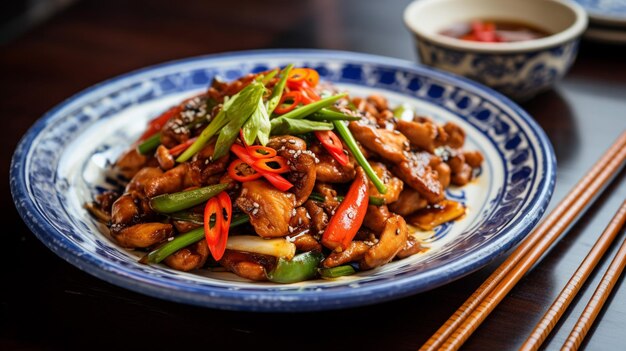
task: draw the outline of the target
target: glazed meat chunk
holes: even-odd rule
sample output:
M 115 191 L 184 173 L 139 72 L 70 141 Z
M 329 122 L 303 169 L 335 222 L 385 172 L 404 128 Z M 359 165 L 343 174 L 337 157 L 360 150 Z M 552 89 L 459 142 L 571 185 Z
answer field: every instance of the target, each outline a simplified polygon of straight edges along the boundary
M 440 201 L 444 198 L 444 193 L 442 185 L 438 178 L 438 174 L 430 167 L 431 159 L 431 155 L 426 152 L 418 152 L 410 154 L 407 160 L 395 166 L 392 171 L 396 175 L 408 185 L 414 189 L 430 203 L 436 203 Z
M 408 150 L 409 143 L 407 138 L 399 132 L 385 129 L 381 129 L 374 126 L 363 121 L 349 123 L 349 128 L 356 140 L 360 142 L 364 147 L 380 156 L 382 158 L 396 164 L 406 161 L 406 157 L 403 153 Z
M 244 212 L 250 216 L 250 222 L 258 235 L 268 238 L 285 236 L 289 234 L 289 227 L 290 219 L 295 208 L 295 194 L 280 191 L 264 180 L 255 180 L 243 184 L 241 194 L 236 201 L 237 206 Z
M 433 153 L 436 147 L 440 146 L 447 138 L 446 132 L 440 127 L 430 121 L 427 120 L 423 122 L 399 120 L 397 123 L 397 127 L 399 131 L 408 138 L 412 145 L 429 152 Z

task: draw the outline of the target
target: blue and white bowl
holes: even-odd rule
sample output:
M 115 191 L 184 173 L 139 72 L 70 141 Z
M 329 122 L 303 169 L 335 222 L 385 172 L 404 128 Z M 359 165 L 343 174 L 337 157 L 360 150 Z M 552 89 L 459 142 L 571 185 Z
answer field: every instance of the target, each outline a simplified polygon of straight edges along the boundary
M 404 22 L 414 35 L 419 56 L 422 63 L 441 69 L 462 75 L 487 85 L 519 101 L 524 101 L 543 91 L 547 90 L 565 75 L 574 61 L 577 54 L 580 36 L 587 27 L 587 15 L 582 7 L 571 1 L 551 0 L 419 0 L 409 4 L 404 13 Z M 441 31 L 454 24 L 465 23 L 475 20 L 495 20 L 528 24 L 554 34 L 543 38 L 519 42 L 499 43 L 485 43 L 462 40 L 441 35 Z
M 258 311 L 301 311 L 343 308 L 389 300 L 437 287 L 481 268 L 524 238 L 544 212 L 553 190 L 555 178 L 555 160 L 551 145 L 540 127 L 522 110 L 507 98 L 474 82 L 404 61 L 369 55 L 332 51 L 300 50 L 276 50 L 244 52 L 201 57 L 168 63 L 130 73 L 97 85 L 73 96 L 50 111 L 29 130 L 16 149 L 11 167 L 11 190 L 18 211 L 33 233 L 54 252 L 72 264 L 99 278 L 138 292 L 174 301 L 219 308 Z M 141 133 L 150 119 L 176 102 L 205 90 L 215 75 L 230 79 L 289 63 L 317 68 L 321 77 L 356 96 L 366 96 L 373 93 L 385 95 L 392 105 L 408 103 L 421 114 L 431 116 L 439 122 L 453 121 L 465 129 L 467 148 L 480 150 L 485 157 L 481 175 L 465 187 L 448 189 L 447 196 L 466 204 L 469 213 L 462 219 L 440 227 L 434 232 L 423 233 L 428 251 L 353 276 L 332 280 L 315 280 L 286 285 L 246 281 L 231 273 L 203 270 L 180 272 L 161 265 L 143 265 L 137 262 L 143 253 L 119 247 L 110 237 L 107 228 L 88 215 L 83 206 L 97 194 L 117 185 L 118 179 L 109 170 L 111 164 Z

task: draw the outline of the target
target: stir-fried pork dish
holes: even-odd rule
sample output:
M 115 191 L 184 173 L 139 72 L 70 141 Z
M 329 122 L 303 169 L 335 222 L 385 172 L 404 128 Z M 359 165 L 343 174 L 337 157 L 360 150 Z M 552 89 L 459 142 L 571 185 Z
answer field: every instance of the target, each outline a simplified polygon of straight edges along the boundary
M 352 97 L 327 83 L 320 82 L 318 72 L 308 68 L 294 68 L 290 66 L 249 75 L 228 83 L 215 79 L 205 92 L 185 100 L 150 121 L 144 133 L 114 164 L 116 170 L 129 180 L 124 190 L 103 193 L 85 207 L 98 219 L 107 224 L 111 237 L 122 247 L 146 251 L 141 262 L 149 264 L 163 263 L 176 270 L 223 269 L 250 280 L 289 283 L 322 277 L 333 278 L 375 268 L 426 250 L 415 232 L 426 231 L 465 215 L 465 206 L 446 198 L 446 187 L 465 185 L 478 175 L 483 158 L 478 151 L 464 150 L 465 132 L 450 121 L 442 125 L 403 106 L 392 108 L 383 96 Z

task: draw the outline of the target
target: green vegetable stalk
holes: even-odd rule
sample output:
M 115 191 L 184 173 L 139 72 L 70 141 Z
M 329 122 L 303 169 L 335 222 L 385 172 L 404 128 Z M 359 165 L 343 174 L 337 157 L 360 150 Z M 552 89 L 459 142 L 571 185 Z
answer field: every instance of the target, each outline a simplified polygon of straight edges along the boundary
M 330 130 L 334 129 L 332 123 L 324 122 L 312 121 L 301 119 L 294 119 L 282 117 L 271 119 L 271 135 L 283 135 L 287 134 L 292 135 L 304 134 L 309 132 Z
M 357 143 L 347 126 L 341 121 L 333 121 L 336 131 L 340 134 L 350 151 L 353 155 L 359 164 L 364 170 L 369 179 L 370 179 L 377 189 L 379 193 L 384 194 L 388 191 L 386 187 L 374 171 L 369 163 L 358 147 Z
M 223 136 L 220 147 L 220 151 L 223 155 L 218 155 L 217 143 L 213 158 L 216 159 L 224 155 L 232 143 L 228 145 L 229 140 L 234 141 L 238 135 L 239 129 L 252 113 L 257 106 L 258 98 L 262 95 L 264 88 L 263 84 L 259 82 L 253 82 L 226 101 L 220 111 L 198 137 L 196 141 L 175 160 L 180 163 L 185 162 L 202 149 L 209 141 L 214 136 L 219 132 L 221 137 L 228 124 L 233 123 L 230 127 L 228 134 Z M 233 138 L 232 130 L 236 125 L 239 125 Z
M 267 114 L 271 116 L 273 112 L 278 105 L 284 90 L 288 76 L 290 72 L 293 67 L 293 64 L 288 64 L 281 72 L 281 78 L 275 86 L 273 91 L 270 97 L 267 102 Z
M 225 112 L 228 122 L 220 131 L 215 147 L 213 158 L 217 159 L 227 154 L 230 148 L 237 138 L 240 130 L 253 113 L 257 110 L 259 106 L 265 108 L 259 102 L 265 90 L 264 85 L 259 82 L 253 82 L 236 95 L 233 102 Z
M 328 107 L 332 105 L 339 100 L 347 96 L 347 93 L 342 93 L 322 99 L 304 106 L 299 107 L 293 110 L 282 115 L 281 117 L 285 118 L 298 119 L 302 119 L 324 108 Z
M 317 267 L 324 257 L 321 253 L 311 251 L 297 255 L 290 260 L 287 260 L 280 258 L 275 268 L 271 271 L 267 273 L 268 280 L 278 283 L 293 283 L 307 280 L 314 277 L 317 273 Z
M 265 106 L 263 103 L 263 98 L 260 96 L 257 107 L 243 127 L 243 135 L 246 144 L 253 145 L 257 138 L 262 145 L 265 146 L 269 140 L 269 137 L 271 128 L 270 119 Z
M 153 210 L 160 213 L 172 213 L 184 210 L 200 204 L 215 196 L 227 188 L 228 184 L 217 184 L 210 186 L 176 193 L 159 195 L 150 199 L 150 205 Z
M 149 263 L 158 263 L 162 261 L 167 257 L 179 250 L 197 242 L 201 240 L 205 237 L 204 228 L 200 227 L 182 234 L 178 236 L 171 241 L 167 242 L 149 253 L 140 260 L 140 263 L 148 264 Z M 231 220 L 230 228 L 233 228 L 249 221 L 249 217 L 246 215 L 242 215 L 235 217 Z
M 354 268 L 350 265 L 342 265 L 344 266 L 340 266 L 329 268 L 323 268 L 318 270 L 321 276 L 325 278 L 336 278 L 341 276 L 345 276 L 354 274 L 356 272 Z
M 316 121 L 326 121 L 343 120 L 354 121 L 362 119 L 358 116 L 352 116 L 325 108 L 324 108 L 306 118 Z
M 137 146 L 137 149 L 140 154 L 145 155 L 155 150 L 161 143 L 161 133 L 159 132 L 145 140 Z

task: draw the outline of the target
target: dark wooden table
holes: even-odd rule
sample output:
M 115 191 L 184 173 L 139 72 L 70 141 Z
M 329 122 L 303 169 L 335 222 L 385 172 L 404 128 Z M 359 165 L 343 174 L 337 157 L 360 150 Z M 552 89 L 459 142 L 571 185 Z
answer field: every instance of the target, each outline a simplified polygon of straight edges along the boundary
M 307 47 L 359 51 L 414 60 L 412 41 L 400 18 L 408 0 L 391 2 L 375 1 L 201 1 L 172 2 L 163 0 L 137 1 L 80 1 L 67 10 L 0 48 L 0 108 L 6 134 L 1 138 L 2 176 L 7 181 L 10 157 L 20 137 L 37 118 L 65 98 L 104 79 L 148 65 L 189 56 L 244 49 L 288 47 Z M 213 350 L 223 346 L 241 348 L 367 349 L 410 350 L 418 348 L 498 265 L 500 259 L 482 270 L 436 290 L 384 304 L 330 312 L 294 314 L 252 314 L 205 309 L 158 300 L 105 283 L 81 271 L 52 254 L 30 233 L 19 217 L 11 201 L 8 182 L 1 189 L 4 228 L 1 243 L 2 286 L 0 290 L 0 349 L 92 349 L 120 345 L 162 349 L 194 345 Z M 550 207 L 554 206 L 626 127 L 626 55 L 617 48 L 584 43 L 578 60 L 566 79 L 551 91 L 522 106 L 544 127 L 554 146 L 558 161 L 558 182 Z M 467 350 L 510 350 L 518 348 L 568 279 L 626 195 L 626 172 L 622 172 L 584 217 L 518 285 L 465 345 Z M 618 286 L 584 344 L 588 350 L 619 350 L 626 345 L 626 286 Z M 584 288 L 576 306 L 565 317 L 546 344 L 548 350 L 559 348 L 602 275 L 597 272 Z M 599 267 L 604 269 L 610 260 L 604 259 Z

